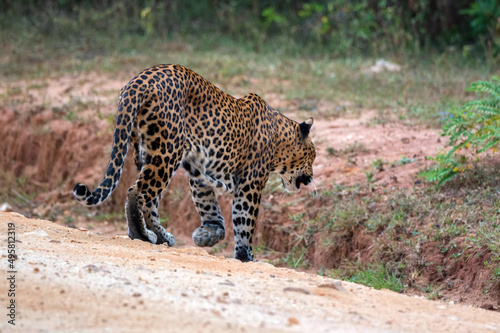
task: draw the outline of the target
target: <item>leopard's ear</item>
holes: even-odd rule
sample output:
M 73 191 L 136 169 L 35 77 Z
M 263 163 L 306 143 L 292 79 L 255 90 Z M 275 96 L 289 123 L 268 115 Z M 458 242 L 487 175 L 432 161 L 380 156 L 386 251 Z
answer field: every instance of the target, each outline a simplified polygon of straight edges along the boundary
M 304 138 L 307 137 L 310 131 L 310 129 L 313 123 L 313 119 L 312 117 L 299 124 L 300 129 L 301 133 Z

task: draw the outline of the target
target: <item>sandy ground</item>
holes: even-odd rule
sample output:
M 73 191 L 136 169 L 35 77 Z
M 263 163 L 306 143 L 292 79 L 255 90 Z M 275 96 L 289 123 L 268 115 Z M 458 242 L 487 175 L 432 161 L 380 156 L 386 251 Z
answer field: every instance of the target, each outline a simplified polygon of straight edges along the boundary
M 202 248 L 180 248 L 154 245 L 120 236 L 111 236 L 64 227 L 44 220 L 28 219 L 17 213 L 0 213 L 1 255 L 2 262 L 0 296 L 3 311 L 0 332 L 243 332 L 282 332 L 286 331 L 343 332 L 500 332 L 500 313 L 448 303 L 430 301 L 420 297 L 410 297 L 386 290 L 379 291 L 363 286 L 282 268 L 277 268 L 265 263 L 243 263 L 222 257 L 211 256 Z M 7 227 L 9 222 L 15 224 L 16 236 L 16 327 L 9 325 L 5 315 L 8 302 L 6 277 L 7 265 Z

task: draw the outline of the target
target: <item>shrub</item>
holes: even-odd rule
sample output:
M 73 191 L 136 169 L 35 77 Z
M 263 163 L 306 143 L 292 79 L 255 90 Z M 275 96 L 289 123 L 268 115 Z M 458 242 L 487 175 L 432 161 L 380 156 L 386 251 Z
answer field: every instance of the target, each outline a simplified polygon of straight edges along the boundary
M 447 117 L 441 135 L 449 137 L 451 149 L 446 153 L 439 154 L 434 158 L 436 165 L 430 170 L 421 174 L 430 181 L 437 181 L 439 186 L 440 185 L 451 179 L 457 174 L 462 173 L 473 167 L 474 163 L 478 161 L 478 155 L 487 151 L 498 152 L 500 144 L 500 77 L 493 77 L 491 81 L 476 81 L 466 90 L 482 94 L 487 94 L 487 98 L 473 100 L 463 105 L 462 108 L 454 108 L 445 113 Z

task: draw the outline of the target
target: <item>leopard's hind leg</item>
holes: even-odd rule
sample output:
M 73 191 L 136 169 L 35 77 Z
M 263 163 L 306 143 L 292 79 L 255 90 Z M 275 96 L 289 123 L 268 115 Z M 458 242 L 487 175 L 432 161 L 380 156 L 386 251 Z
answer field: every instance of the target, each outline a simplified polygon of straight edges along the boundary
M 128 234 L 131 239 L 140 239 L 151 243 L 156 244 L 158 237 L 153 231 L 148 229 L 146 225 L 143 210 L 144 202 L 144 198 L 137 193 L 136 187 L 137 181 L 130 189 L 127 197 L 127 201 L 125 205 L 125 210 L 127 219 L 128 229 Z
M 179 160 L 175 165 L 163 166 L 159 168 L 148 165 L 143 167 L 139 178 L 129 190 L 127 198 L 126 209 L 126 213 L 129 230 L 129 236 L 133 239 L 138 238 L 156 244 L 166 243 L 170 246 L 174 245 L 175 241 L 174 237 L 163 228 L 159 221 L 158 212 L 157 208 L 161 193 L 167 186 L 174 172 L 179 167 Z M 171 172 L 162 171 L 166 169 Z
M 140 221 L 140 216 L 134 217 L 128 215 L 129 208 L 129 204 L 128 199 L 125 206 L 125 210 L 127 214 L 128 228 L 128 234 L 131 239 L 139 239 L 149 241 L 154 240 L 154 236 L 147 233 L 147 229 L 146 225 Z M 130 139 L 131 147 L 133 148 L 134 158 L 134 163 L 136 166 L 138 172 L 140 173 L 143 165 L 141 157 L 141 153 L 140 144 L 137 132 L 137 123 L 138 122 L 134 121 L 134 125 L 131 134 Z M 148 216 L 149 210 L 147 213 L 143 211 L 143 216 Z M 148 234 L 147 240 L 143 238 L 145 234 Z M 134 223 L 129 223 L 132 221 L 137 221 Z M 136 212 L 135 215 L 139 215 Z
M 156 244 L 166 243 L 170 246 L 174 245 L 175 241 L 174 237 L 164 229 L 159 222 L 158 207 L 162 192 L 168 185 L 173 175 L 179 166 L 183 147 L 175 142 L 182 142 L 182 123 L 177 123 L 176 128 L 179 138 L 172 143 L 168 138 L 168 133 L 173 127 L 172 123 L 161 122 L 154 127 L 146 125 L 143 129 L 136 127 L 132 133 L 131 140 L 135 153 L 134 161 L 140 173 L 139 178 L 129 190 L 125 209 L 127 218 L 129 238 L 139 239 Z M 140 118 L 147 113 L 142 111 L 136 124 L 141 124 Z M 144 108 L 151 108 L 149 102 Z M 139 135 L 145 131 L 148 135 Z
M 158 209 L 159 203 L 161 199 L 161 194 L 156 197 L 156 198 L 149 202 L 144 205 L 143 209 L 143 213 L 146 225 L 148 229 L 153 231 L 157 237 L 156 244 L 166 243 L 170 246 L 173 246 L 175 243 L 175 239 L 172 234 L 168 233 L 161 224 L 159 218 Z

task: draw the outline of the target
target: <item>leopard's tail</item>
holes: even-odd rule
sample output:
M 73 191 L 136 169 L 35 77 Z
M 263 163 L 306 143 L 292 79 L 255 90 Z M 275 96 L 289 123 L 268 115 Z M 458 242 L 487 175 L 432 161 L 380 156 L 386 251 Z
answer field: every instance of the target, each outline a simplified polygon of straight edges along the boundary
M 116 188 L 120 179 L 128 150 L 128 146 L 137 113 L 146 101 L 148 93 L 148 85 L 137 78 L 128 83 L 122 90 L 120 94 L 117 119 L 113 137 L 112 152 L 106 173 L 100 184 L 94 191 L 90 191 L 86 185 L 80 183 L 76 184 L 73 193 L 74 197 L 82 204 L 88 206 L 95 206 L 100 204 L 107 199 Z

